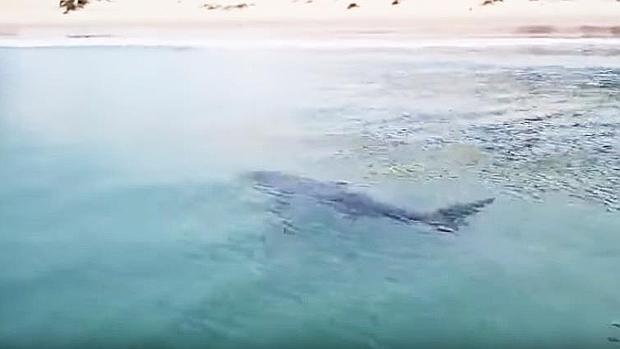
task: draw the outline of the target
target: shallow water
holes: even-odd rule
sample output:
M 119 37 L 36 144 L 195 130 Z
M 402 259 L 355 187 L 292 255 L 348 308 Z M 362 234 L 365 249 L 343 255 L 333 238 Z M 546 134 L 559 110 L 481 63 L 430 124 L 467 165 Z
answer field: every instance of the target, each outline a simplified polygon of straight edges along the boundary
M 614 48 L 550 43 L 528 47 L 330 48 L 151 48 L 141 47 L 0 48 L 0 266 L 0 348 L 139 348 L 358 347 L 383 348 L 438 347 L 616 347 L 609 337 L 620 337 L 620 329 L 610 325 L 620 319 L 620 60 Z M 305 203 L 274 210 L 274 199 L 256 190 L 244 174 L 257 170 L 276 170 L 324 180 L 347 180 L 353 188 L 390 204 L 420 211 L 495 196 L 496 202 L 471 218 L 456 235 L 440 234 L 423 225 L 407 225 L 385 219 L 346 216 L 327 207 Z M 283 234 L 284 223 L 295 225 L 295 234 Z

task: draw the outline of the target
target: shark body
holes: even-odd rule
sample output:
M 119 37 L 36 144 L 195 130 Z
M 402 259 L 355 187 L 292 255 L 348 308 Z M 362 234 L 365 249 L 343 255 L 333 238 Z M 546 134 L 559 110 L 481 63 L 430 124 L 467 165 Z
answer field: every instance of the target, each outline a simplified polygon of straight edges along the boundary
M 466 218 L 481 211 L 481 209 L 493 202 L 495 198 L 490 198 L 463 204 L 458 204 L 428 212 L 417 212 L 379 201 L 364 193 L 351 190 L 345 182 L 327 182 L 275 171 L 257 171 L 250 174 L 256 188 L 273 196 L 278 197 L 281 202 L 295 197 L 299 197 L 312 200 L 319 204 L 327 206 L 341 213 L 354 217 L 366 217 L 387 218 L 409 224 L 420 223 L 429 225 L 441 232 L 448 232 L 453 233 L 459 230 L 465 223 Z

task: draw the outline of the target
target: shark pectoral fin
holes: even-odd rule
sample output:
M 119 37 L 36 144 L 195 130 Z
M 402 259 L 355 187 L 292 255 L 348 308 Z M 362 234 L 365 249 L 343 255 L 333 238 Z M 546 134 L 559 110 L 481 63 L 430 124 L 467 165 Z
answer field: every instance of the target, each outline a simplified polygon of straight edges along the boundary
M 425 223 L 432 225 L 440 232 L 447 232 L 454 233 L 462 226 L 466 224 L 466 218 L 479 212 L 486 206 L 494 202 L 495 198 L 486 199 L 464 204 L 458 204 L 443 208 L 430 213 L 426 216 Z
M 290 235 L 296 235 L 299 230 L 292 222 L 291 220 L 286 220 L 286 219 L 282 221 L 282 230 L 283 234 Z

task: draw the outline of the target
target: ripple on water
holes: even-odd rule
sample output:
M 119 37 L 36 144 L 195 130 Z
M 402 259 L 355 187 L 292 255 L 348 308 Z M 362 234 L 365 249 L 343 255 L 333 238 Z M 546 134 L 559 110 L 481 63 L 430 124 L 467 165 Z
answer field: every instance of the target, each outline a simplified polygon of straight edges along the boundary
M 351 118 L 341 132 L 355 140 L 350 146 L 341 148 L 335 156 L 341 159 L 356 159 L 365 163 L 368 177 L 386 175 L 424 181 L 439 179 L 456 179 L 472 174 L 490 184 L 499 186 L 504 193 L 529 200 L 539 200 L 548 192 L 560 192 L 573 198 L 597 203 L 612 211 L 620 210 L 620 137 L 620 70 L 603 68 L 568 68 L 550 66 L 531 68 L 483 68 L 477 72 L 477 92 L 483 102 L 492 102 L 495 108 L 477 111 L 454 111 L 450 114 L 409 111 L 398 115 L 387 107 L 373 117 L 362 120 Z

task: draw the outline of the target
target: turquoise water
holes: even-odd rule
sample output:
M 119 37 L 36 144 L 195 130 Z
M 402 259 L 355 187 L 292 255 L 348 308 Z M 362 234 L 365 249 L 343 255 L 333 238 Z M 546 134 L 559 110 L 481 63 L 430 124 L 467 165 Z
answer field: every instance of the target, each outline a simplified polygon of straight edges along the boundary
M 0 337 L 1 348 L 201 348 L 350 347 L 354 348 L 468 347 L 485 348 L 512 347 L 613 348 L 620 329 L 611 325 L 620 318 L 620 58 L 613 47 L 551 45 L 543 46 L 496 47 L 492 46 L 380 49 L 67 47 L 63 48 L 0 48 Z M 407 209 L 426 210 L 495 196 L 496 202 L 472 218 L 456 235 L 440 234 L 423 225 L 406 225 L 385 219 L 344 216 L 328 207 L 296 204 L 275 211 L 273 199 L 256 190 L 244 174 L 257 170 L 275 170 L 325 180 L 347 180 L 356 190 Z M 295 225 L 296 234 L 283 234 L 283 222 Z

